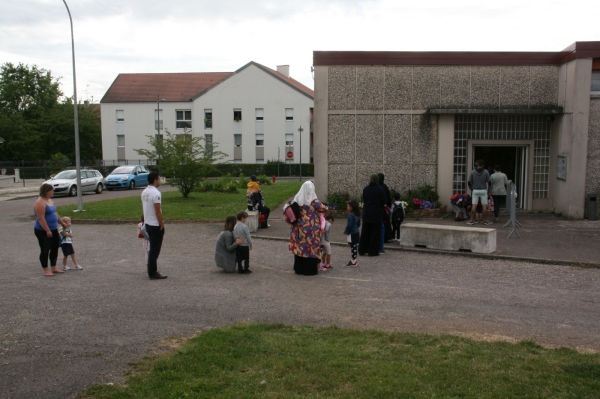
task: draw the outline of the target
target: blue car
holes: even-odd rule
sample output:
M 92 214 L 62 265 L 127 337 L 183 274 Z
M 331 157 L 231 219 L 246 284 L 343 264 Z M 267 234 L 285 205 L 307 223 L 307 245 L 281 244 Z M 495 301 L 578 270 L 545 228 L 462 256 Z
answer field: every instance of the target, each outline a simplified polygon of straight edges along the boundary
M 117 188 L 125 188 L 132 189 L 136 187 L 144 186 L 148 186 L 148 176 L 149 172 L 145 165 L 128 165 L 126 166 L 120 166 L 113 170 L 105 179 L 105 188 L 110 191 Z

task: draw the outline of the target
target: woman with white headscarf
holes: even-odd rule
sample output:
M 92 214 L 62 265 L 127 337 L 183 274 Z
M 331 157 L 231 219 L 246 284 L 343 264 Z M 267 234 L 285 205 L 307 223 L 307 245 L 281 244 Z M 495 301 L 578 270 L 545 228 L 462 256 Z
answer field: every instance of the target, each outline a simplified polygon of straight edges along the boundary
M 319 201 L 316 195 L 314 185 L 311 181 L 307 181 L 303 185 L 293 200 L 298 204 L 300 211 L 300 216 L 297 223 L 292 225 L 290 233 L 289 248 L 294 254 L 294 270 L 296 274 L 307 275 L 314 275 L 318 274 L 318 265 L 320 261 L 321 253 L 320 249 L 321 239 L 321 234 L 319 212 L 325 212 L 329 209 Z

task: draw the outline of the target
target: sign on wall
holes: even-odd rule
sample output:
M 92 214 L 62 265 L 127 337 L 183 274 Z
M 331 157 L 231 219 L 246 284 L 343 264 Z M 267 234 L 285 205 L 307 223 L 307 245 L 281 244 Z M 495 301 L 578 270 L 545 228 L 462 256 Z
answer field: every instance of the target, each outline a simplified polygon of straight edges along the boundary
M 558 179 L 566 180 L 567 164 L 567 156 L 563 156 L 559 155 L 558 157 L 557 164 L 557 168 L 556 175 Z

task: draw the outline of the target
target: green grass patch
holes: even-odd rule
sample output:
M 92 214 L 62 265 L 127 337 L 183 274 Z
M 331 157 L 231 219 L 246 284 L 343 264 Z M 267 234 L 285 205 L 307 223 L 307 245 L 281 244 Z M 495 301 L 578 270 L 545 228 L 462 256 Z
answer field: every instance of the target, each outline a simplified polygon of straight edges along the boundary
M 174 352 L 149 357 L 135 365 L 124 386 L 98 385 L 89 388 L 85 397 L 108 399 L 142 398 L 361 398 L 598 398 L 600 390 L 600 355 L 579 353 L 566 348 L 547 349 L 530 342 L 515 344 L 503 342 L 480 342 L 448 335 L 436 336 L 423 334 L 391 333 L 345 329 L 334 327 L 320 328 L 254 324 L 233 326 L 204 332 L 186 342 Z
M 191 193 L 188 198 L 183 198 L 179 191 L 173 191 L 162 193 L 162 209 L 166 220 L 212 220 L 216 219 L 223 220 L 230 215 L 235 215 L 241 210 L 246 209 L 246 201 L 245 190 L 240 189 L 237 193 L 223 193 L 215 192 Z M 140 220 L 142 211 L 140 195 L 136 196 L 85 203 L 85 212 L 72 212 L 77 209 L 77 205 L 71 205 L 58 207 L 58 213 L 62 216 L 69 216 L 73 219 L 120 220 Z M 261 188 L 268 207 L 273 209 L 290 197 L 297 193 L 302 183 L 298 182 L 281 182 Z

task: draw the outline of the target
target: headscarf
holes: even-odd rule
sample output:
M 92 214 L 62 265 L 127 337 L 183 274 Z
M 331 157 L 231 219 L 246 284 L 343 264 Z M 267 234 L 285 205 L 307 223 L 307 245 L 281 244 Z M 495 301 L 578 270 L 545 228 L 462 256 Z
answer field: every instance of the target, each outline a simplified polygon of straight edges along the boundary
M 317 198 L 315 191 L 314 184 L 310 181 L 306 181 L 302 186 L 299 191 L 294 198 L 294 200 L 299 206 L 310 205 L 313 200 Z

